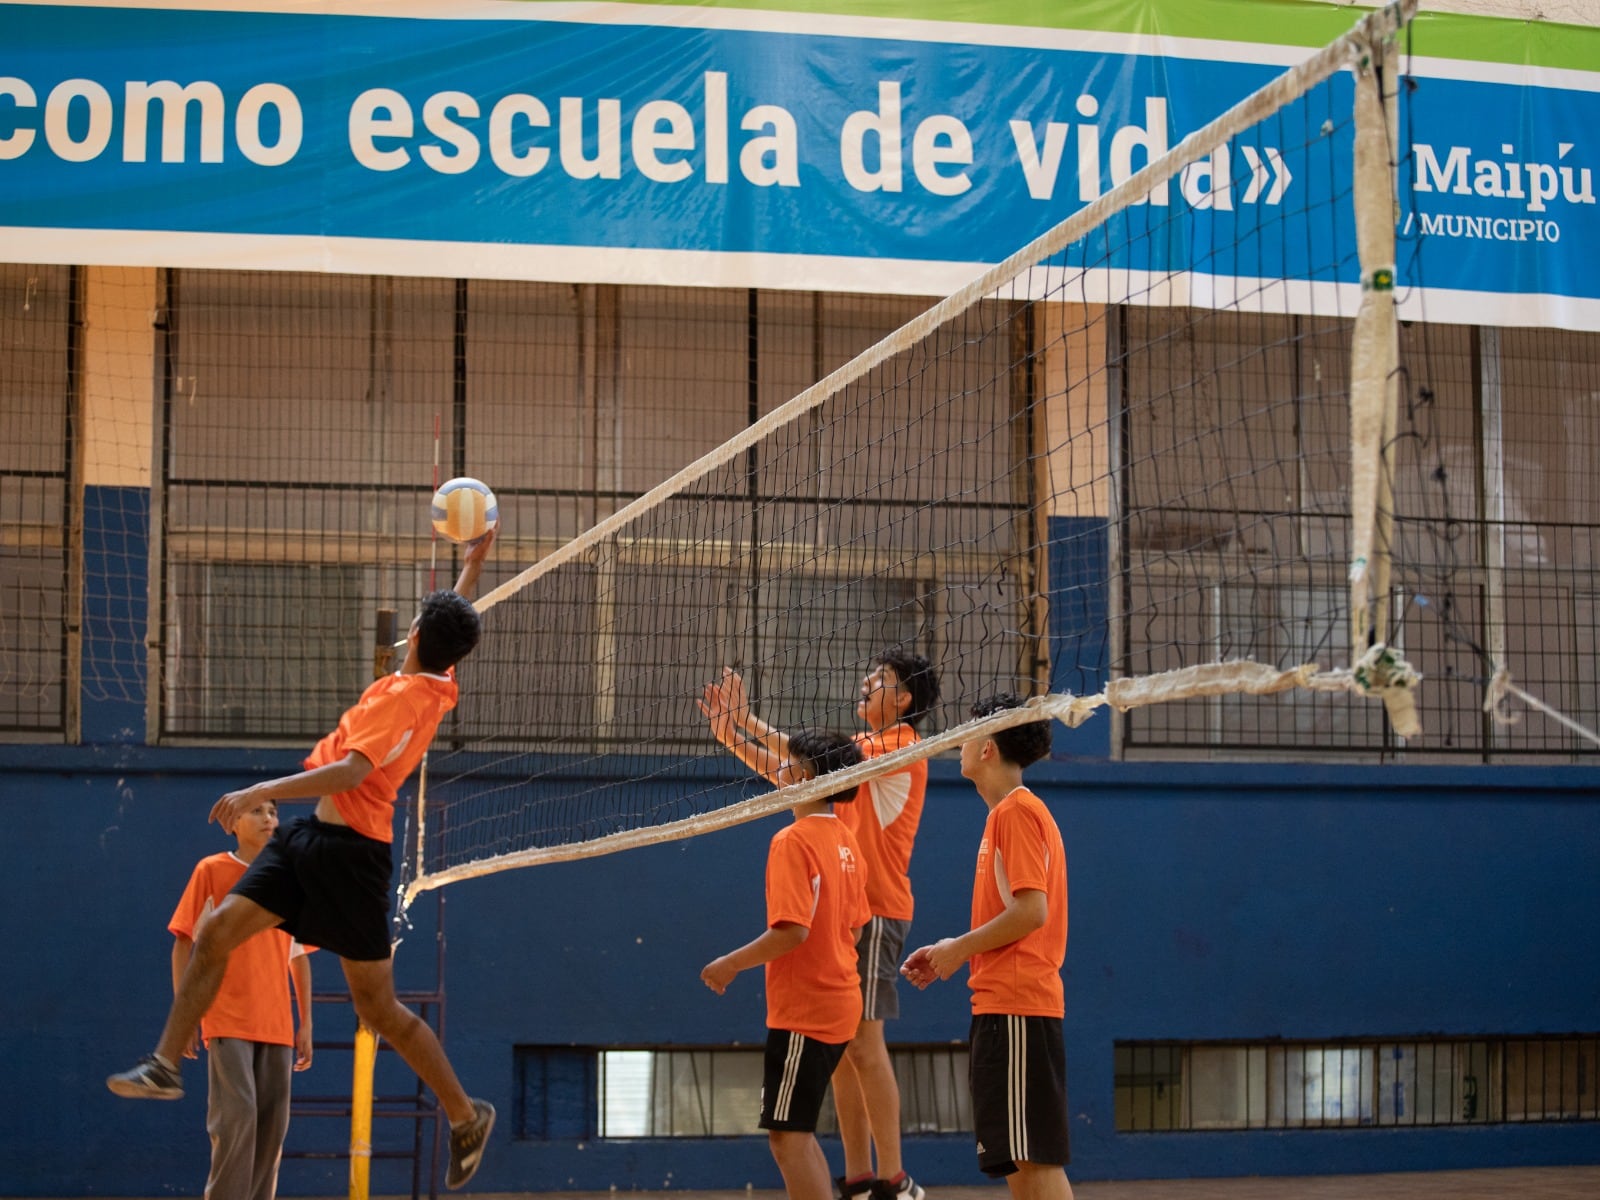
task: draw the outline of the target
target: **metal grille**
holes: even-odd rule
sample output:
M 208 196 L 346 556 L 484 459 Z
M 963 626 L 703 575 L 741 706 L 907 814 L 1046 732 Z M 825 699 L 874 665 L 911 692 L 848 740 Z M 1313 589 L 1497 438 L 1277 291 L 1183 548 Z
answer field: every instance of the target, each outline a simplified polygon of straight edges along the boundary
M 602 1138 L 756 1136 L 761 1103 L 762 1050 L 668 1048 L 594 1050 L 596 1091 L 597 1134 Z M 963 1046 L 890 1046 L 901 1098 L 902 1129 L 920 1134 L 969 1132 L 972 1124 L 967 1078 L 967 1051 Z M 819 1117 L 818 1133 L 838 1132 L 831 1092 Z M 541 1048 L 529 1047 L 522 1051 L 537 1057 Z
M 1599 718 L 1595 597 L 1600 594 L 1600 495 L 1591 466 L 1600 444 L 1600 334 L 1415 325 L 1403 329 L 1404 409 L 1394 453 L 1394 644 L 1425 677 L 1419 697 L 1426 735 L 1401 747 L 1375 705 L 1299 691 L 1276 697 L 1210 697 L 1138 709 L 1120 723 L 1123 752 L 1216 751 L 1423 756 L 1467 762 L 1548 761 L 1594 755 L 1593 743 L 1541 715 L 1508 708 L 1509 723 L 1496 722 L 1482 710 L 1492 664 L 1509 666 L 1519 686 L 1591 729 Z M 1348 321 L 1151 309 L 1128 311 L 1117 336 L 1124 383 L 1123 613 L 1127 644 L 1115 674 L 1142 675 L 1200 662 L 1247 658 L 1284 667 L 1307 661 L 1348 666 L 1352 650 L 1328 635 L 1348 628 Z M 1201 595 L 1203 604 L 1168 602 L 1179 594 Z
M 1120 1042 L 1115 1045 L 1115 1121 L 1119 1132 L 1429 1126 L 1600 1120 L 1596 1073 L 1600 1060 L 1600 1037 L 1592 1033 L 1533 1038 L 1461 1039 L 1389 1039 L 1246 1043 Z
M 73 610 L 69 569 L 72 562 L 70 502 L 72 383 L 72 273 L 70 268 L 0 265 L 0 732 L 64 733 L 73 665 L 68 658 L 69 613 Z

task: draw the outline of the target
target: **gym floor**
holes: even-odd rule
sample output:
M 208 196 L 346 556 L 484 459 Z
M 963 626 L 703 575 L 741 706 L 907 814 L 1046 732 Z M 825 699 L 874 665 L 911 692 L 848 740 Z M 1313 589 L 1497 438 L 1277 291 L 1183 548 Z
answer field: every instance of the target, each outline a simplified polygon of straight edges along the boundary
M 1593 1200 L 1600 1195 L 1600 1165 L 1329 1176 L 1136 1181 L 1075 1184 L 1074 1200 L 1509 1200 Z M 1008 1194 L 1004 1185 L 929 1188 L 929 1200 L 999 1200 Z M 523 1196 L 486 1197 L 482 1200 L 616 1200 L 620 1193 L 565 1192 Z M 694 1200 L 782 1200 L 782 1191 L 739 1191 L 697 1193 Z M 688 1193 L 648 1193 L 649 1196 L 682 1197 Z

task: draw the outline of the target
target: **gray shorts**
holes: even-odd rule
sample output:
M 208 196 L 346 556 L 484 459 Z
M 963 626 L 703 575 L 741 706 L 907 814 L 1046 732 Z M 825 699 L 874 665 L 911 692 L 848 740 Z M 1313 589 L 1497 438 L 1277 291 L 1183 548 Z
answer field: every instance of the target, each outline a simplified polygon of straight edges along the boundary
M 902 954 L 911 922 L 873 915 L 863 928 L 858 943 L 858 965 L 863 996 L 863 1020 L 880 1020 L 897 1018 L 899 1014 L 897 985 Z

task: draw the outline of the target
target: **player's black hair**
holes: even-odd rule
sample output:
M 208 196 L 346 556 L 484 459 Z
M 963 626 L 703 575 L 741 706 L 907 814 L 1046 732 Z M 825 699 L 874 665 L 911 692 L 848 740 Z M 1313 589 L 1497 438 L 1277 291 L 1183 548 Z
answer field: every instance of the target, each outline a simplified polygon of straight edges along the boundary
M 1050 755 L 1052 732 L 1050 719 L 1045 719 L 999 730 L 988 735 L 1006 761 L 1022 769 Z M 981 718 L 1002 710 L 1021 707 L 1025 702 L 1015 694 L 1003 693 L 974 703 L 969 711 L 974 718 Z
M 940 693 L 939 679 L 929 659 L 905 648 L 896 646 L 886 649 L 875 656 L 872 663 L 893 669 L 901 687 L 910 693 L 912 702 L 900 720 L 914 728 L 937 704 Z
M 454 591 L 443 589 L 431 592 L 423 598 L 418 616 L 418 660 L 424 671 L 443 672 L 467 656 L 478 644 L 480 633 L 479 615 L 471 603 Z
M 788 736 L 788 752 L 791 759 L 802 759 L 809 764 L 814 777 L 853 766 L 862 761 L 860 751 L 852 739 L 844 734 L 829 730 L 809 729 L 794 732 Z M 842 792 L 825 798 L 835 803 L 853 801 L 857 789 L 853 787 Z

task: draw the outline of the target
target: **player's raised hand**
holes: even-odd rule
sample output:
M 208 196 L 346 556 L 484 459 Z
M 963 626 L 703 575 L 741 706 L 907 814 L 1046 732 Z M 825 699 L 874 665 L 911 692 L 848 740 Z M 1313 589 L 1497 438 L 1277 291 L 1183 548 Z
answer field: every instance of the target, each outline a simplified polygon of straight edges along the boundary
M 468 544 L 468 548 L 454 589 L 457 594 L 470 601 L 475 600 L 481 571 L 496 537 L 498 527 L 490 529 L 477 539 Z
M 486 559 L 497 535 L 498 526 L 490 529 L 480 537 L 469 543 L 467 553 L 464 557 L 465 562 L 475 562 L 481 566 Z
M 698 706 L 707 719 L 714 737 L 724 745 L 731 745 L 737 739 L 738 730 L 730 700 L 727 678 L 731 671 L 725 667 L 723 676 L 704 685 Z
M 745 684 L 741 674 L 730 667 L 724 667 L 721 682 L 721 687 L 728 708 L 734 721 L 738 726 L 743 727 L 749 716 L 749 703 Z

